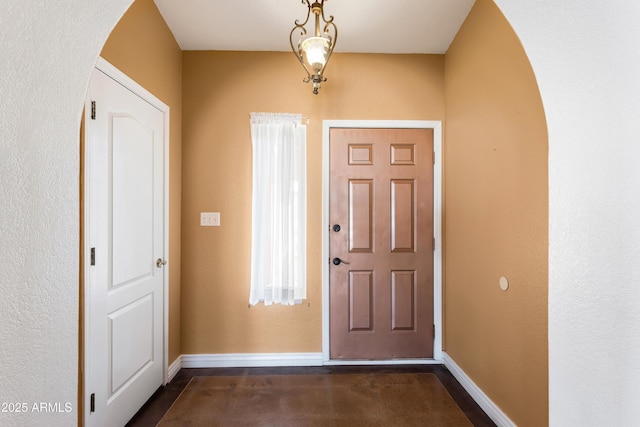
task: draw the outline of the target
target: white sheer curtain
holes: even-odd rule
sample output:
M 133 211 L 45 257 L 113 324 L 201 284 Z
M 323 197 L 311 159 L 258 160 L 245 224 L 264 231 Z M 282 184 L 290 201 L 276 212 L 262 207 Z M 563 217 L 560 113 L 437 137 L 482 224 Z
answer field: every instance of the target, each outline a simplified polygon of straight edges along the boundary
M 265 305 L 278 304 L 286 304 L 291 305 L 302 302 L 306 297 L 306 126 L 302 124 L 300 115 L 276 113 L 251 113 L 251 131 L 253 151 L 252 228 L 251 280 L 250 303 L 254 305 L 263 300 Z

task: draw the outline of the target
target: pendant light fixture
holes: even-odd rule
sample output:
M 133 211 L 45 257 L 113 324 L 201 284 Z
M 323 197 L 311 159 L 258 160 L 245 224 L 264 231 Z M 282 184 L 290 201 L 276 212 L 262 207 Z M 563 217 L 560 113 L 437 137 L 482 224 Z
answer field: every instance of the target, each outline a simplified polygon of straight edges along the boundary
M 313 88 L 313 93 L 317 95 L 320 88 L 321 83 L 327 80 L 323 74 L 329 59 L 334 49 L 337 38 L 337 28 L 333 22 L 334 17 L 330 16 L 328 20 L 325 18 L 323 6 L 326 0 L 321 0 L 310 3 L 310 0 L 302 0 L 302 3 L 308 5 L 308 13 L 305 21 L 301 23 L 296 20 L 295 25 L 290 34 L 290 41 L 291 47 L 295 55 L 306 71 L 308 76 L 302 80 L 306 83 L 312 82 Z M 312 12 L 314 16 L 315 26 L 313 31 L 308 31 L 305 27 L 309 22 Z M 299 39 L 294 44 L 294 33 L 299 32 Z

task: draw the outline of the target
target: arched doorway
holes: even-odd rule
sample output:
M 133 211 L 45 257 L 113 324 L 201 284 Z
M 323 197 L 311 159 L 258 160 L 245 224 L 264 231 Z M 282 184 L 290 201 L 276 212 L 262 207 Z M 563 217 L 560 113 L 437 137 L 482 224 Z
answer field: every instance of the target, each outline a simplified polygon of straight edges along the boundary
M 199 207 L 207 203 L 235 204 L 232 210 L 234 214 L 231 222 L 225 222 L 225 227 L 237 230 L 247 227 L 238 226 L 238 218 L 247 218 L 240 201 L 245 200 L 249 192 L 244 179 L 246 163 L 240 160 L 249 158 L 248 138 L 239 129 L 244 129 L 242 121 L 251 107 L 237 108 L 245 98 L 258 105 L 264 104 L 271 87 L 279 87 L 278 99 L 295 99 L 313 122 L 342 114 L 342 119 L 370 114 L 356 100 L 365 99 L 373 93 L 357 77 L 362 58 L 351 58 L 348 73 L 339 56 L 335 58 L 333 80 L 337 84 L 326 88 L 322 95 L 327 107 L 321 111 L 316 111 L 314 105 L 307 105 L 304 93 L 298 94 L 296 85 L 283 83 L 297 80 L 295 76 L 286 79 L 281 76 L 296 72 L 295 67 L 288 67 L 289 56 L 285 53 L 270 58 L 270 65 L 263 76 L 251 76 L 252 69 L 260 68 L 249 65 L 256 59 L 249 53 L 218 52 L 214 53 L 186 52 L 183 56 L 183 74 L 185 94 L 182 101 L 185 111 L 191 111 L 183 119 L 184 134 L 190 136 L 183 157 L 185 172 L 182 178 L 183 215 L 188 218 L 197 216 Z M 218 236 L 213 245 L 210 240 L 197 238 L 201 233 L 196 224 L 185 220 L 182 227 L 184 250 L 183 257 L 184 273 L 180 296 L 184 311 L 181 317 L 183 334 L 179 338 L 186 348 L 193 348 L 192 353 L 209 354 L 217 352 L 234 354 L 245 352 L 253 354 L 281 352 L 283 348 L 271 345 L 260 327 L 262 315 L 258 308 L 242 313 L 227 311 L 230 303 L 241 298 L 242 289 L 228 289 L 227 283 L 244 283 L 246 279 L 243 275 L 247 242 L 241 234 L 233 233 L 230 237 Z M 451 322 L 448 337 L 451 360 L 457 360 L 465 371 L 490 393 L 494 383 L 481 377 L 501 364 L 498 354 L 508 354 L 508 349 L 523 347 L 518 336 L 525 336 L 531 328 L 544 337 L 545 311 L 536 316 L 536 322 L 513 322 L 516 315 L 504 311 L 514 306 L 521 307 L 520 313 L 532 311 L 525 303 L 534 306 L 532 297 L 528 301 L 515 290 L 529 279 L 502 272 L 511 276 L 514 291 L 508 294 L 506 309 L 500 306 L 501 295 L 491 293 L 488 289 L 467 291 L 467 298 L 484 302 L 470 310 L 460 309 L 460 303 L 448 305 L 447 313 L 460 323 L 476 325 L 475 333 L 464 333 L 465 328 L 456 328 L 456 323 Z M 391 61 L 367 57 L 378 64 L 372 68 L 378 70 L 390 67 L 422 71 L 394 77 L 378 72 L 377 92 L 394 95 L 399 102 L 393 105 L 393 112 L 377 106 L 372 115 L 382 117 L 396 114 L 402 117 L 422 117 L 432 119 L 442 119 L 436 108 L 447 109 L 452 124 L 457 119 L 453 108 L 448 108 L 447 103 L 464 104 L 469 98 L 452 96 L 452 86 L 446 87 L 444 101 L 439 105 L 432 97 L 412 108 L 410 102 L 400 102 L 415 92 L 430 93 L 429 78 L 422 76 L 436 69 L 436 60 L 444 58 L 427 58 L 418 64 L 412 61 L 417 59 L 397 56 Z M 496 180 L 492 185 L 477 186 L 477 193 L 498 193 L 501 204 L 518 206 L 523 195 L 531 191 L 521 186 L 505 191 L 501 184 L 507 182 L 524 181 L 522 174 L 527 170 L 546 176 L 546 159 L 537 158 L 521 162 L 516 172 L 500 173 L 482 168 L 491 161 L 498 166 L 520 161 L 521 156 L 519 147 L 530 135 L 523 134 L 521 128 L 526 125 L 511 117 L 511 139 L 493 133 L 487 144 L 500 144 L 500 151 L 489 150 L 476 153 L 475 175 Z M 143 9 L 154 5 L 149 1 L 137 1 L 113 30 L 103 52 L 107 59 L 137 72 L 144 79 L 148 73 L 158 78 L 160 66 L 149 66 L 151 45 L 160 46 L 164 40 L 144 40 L 147 33 L 154 34 L 163 30 L 145 27 L 152 18 L 162 20 L 156 11 Z M 496 75 L 499 68 L 510 72 L 502 74 L 491 97 L 496 105 L 489 105 L 481 111 L 474 111 L 475 116 L 493 109 L 521 110 L 526 103 L 517 103 L 503 95 L 505 82 L 510 81 L 518 87 L 519 72 L 527 82 L 533 80 L 530 69 L 511 69 L 507 55 L 499 67 L 486 63 L 474 64 L 468 68 Z M 285 335 L 305 354 L 312 352 L 320 316 L 318 300 L 310 298 L 309 314 L 286 314 L 282 317 L 293 321 L 284 324 L 296 325 L 306 321 L 312 329 L 290 328 Z M 474 22 L 468 25 L 481 28 L 479 33 L 492 31 L 496 25 L 505 30 L 486 40 L 489 45 L 498 46 L 496 39 L 516 39 L 490 1 L 483 0 L 481 10 L 474 13 Z M 454 137 L 454 130 L 469 126 L 488 136 L 505 121 L 501 116 L 491 120 L 492 126 L 486 125 L 480 121 L 470 125 L 450 126 L 447 160 L 452 167 L 464 160 L 467 152 L 464 147 L 465 136 Z M 506 227 L 514 215 L 496 220 L 502 211 L 491 213 L 489 205 L 482 221 L 486 225 L 483 230 L 492 231 L 494 246 L 504 246 L 508 255 L 515 252 L 509 240 L 510 232 L 523 227 L 519 223 Z M 464 183 L 469 181 L 466 175 L 471 166 L 467 163 L 467 170 L 455 174 L 455 167 L 445 168 L 449 174 L 446 180 L 453 193 L 449 194 L 449 222 L 455 230 L 469 226 L 454 220 L 454 212 L 472 212 L 468 207 L 456 207 L 453 202 L 460 193 L 468 197 Z M 545 375 L 535 375 L 539 381 L 518 396 L 514 393 L 496 403 L 511 414 L 518 401 L 535 400 L 545 401 L 546 393 Z M 455 74 L 466 67 L 460 64 L 460 56 L 468 56 L 474 50 L 482 55 L 493 55 L 505 46 L 491 48 L 476 45 L 456 49 L 458 53 L 455 59 L 446 59 L 445 80 L 456 79 Z M 541 360 L 540 371 L 546 371 L 546 344 L 543 338 L 530 345 L 537 356 L 525 355 L 510 359 L 509 370 L 510 374 L 523 372 L 523 365 Z M 494 247 L 480 255 L 481 261 L 468 270 L 470 277 L 480 277 L 488 274 L 483 265 L 500 264 L 505 270 L 524 263 L 498 256 Z M 484 355 L 481 369 L 473 368 L 472 362 L 463 359 L 465 354 L 479 354 L 477 346 L 468 335 L 494 337 L 491 350 Z M 450 283 L 454 283 L 454 274 L 464 262 L 465 254 L 451 252 L 447 258 L 450 265 Z M 216 187 L 214 193 L 202 196 L 201 183 L 234 182 L 233 189 Z M 215 331 L 215 337 L 204 341 L 201 336 L 207 325 L 218 324 L 221 318 L 226 319 L 225 328 Z M 450 239 L 450 248 L 471 242 L 471 236 L 480 234 L 480 229 L 471 229 L 460 239 Z M 502 325 L 516 325 L 509 336 L 498 326 L 485 319 L 491 319 L 488 312 L 505 320 Z M 537 268 L 526 265 L 525 272 L 546 271 L 546 257 L 541 253 L 536 256 Z M 311 155 L 310 170 L 317 171 L 320 152 Z M 236 142 L 232 146 L 221 141 L 216 130 L 224 129 L 225 138 Z M 311 212 L 317 212 L 319 196 L 310 197 Z M 311 225 L 310 243 L 318 239 L 313 236 L 323 226 Z M 546 296 L 542 290 L 537 290 L 535 308 Z M 546 408 L 536 406 L 535 411 L 538 417 L 545 418 Z M 198 254 L 212 254 L 205 268 Z M 490 82 L 480 79 L 476 84 L 483 88 L 491 87 Z M 455 290 L 452 286 L 448 301 L 455 302 Z M 240 346 L 236 341 L 240 335 L 248 345 Z M 350 111 L 340 111 L 339 105 L 350 105 Z M 522 52 L 517 52 L 519 61 L 527 63 Z M 310 127 L 310 142 L 315 138 L 313 127 Z M 546 212 L 543 199 L 537 209 Z M 466 315 L 474 311 L 481 313 L 474 318 Z M 453 86 L 469 79 L 459 77 Z M 228 92 L 233 92 L 233 99 L 225 97 Z M 528 87 L 524 99 L 531 97 Z M 411 81 L 404 86 L 397 81 Z M 243 329 L 234 329 L 235 325 L 243 325 Z M 278 108 L 289 108 L 285 102 Z M 502 157 L 504 152 L 511 152 L 510 156 Z M 532 257 L 526 252 L 520 258 Z M 531 92 L 537 91 L 533 81 Z M 208 159 L 206 168 L 201 159 Z M 536 171 L 536 162 L 543 162 Z M 528 242 L 528 236 L 523 236 L 521 240 Z M 228 264 L 236 267 L 229 272 Z M 137 38 L 132 40 L 133 28 Z M 203 97 L 197 94 L 216 94 Z M 332 89 L 339 86 L 341 90 L 337 92 Z M 234 251 L 223 250 L 234 246 Z M 315 265 L 317 260 L 313 258 L 310 262 Z M 271 82 L 265 88 L 264 81 Z M 458 282 L 470 282 L 465 278 Z M 537 109 L 541 110 L 538 99 Z M 528 179 L 534 181 L 532 174 Z

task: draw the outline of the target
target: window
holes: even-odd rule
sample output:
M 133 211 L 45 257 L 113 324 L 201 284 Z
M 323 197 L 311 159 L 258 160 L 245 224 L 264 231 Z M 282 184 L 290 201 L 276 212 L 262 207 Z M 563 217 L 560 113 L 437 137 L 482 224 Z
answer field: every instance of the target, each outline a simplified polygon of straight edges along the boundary
M 254 305 L 261 301 L 266 305 L 277 304 L 286 304 L 291 305 L 302 302 L 306 297 L 306 126 L 302 124 L 300 115 L 276 113 L 251 113 L 251 130 L 253 153 L 251 286 L 250 295 L 250 303 Z

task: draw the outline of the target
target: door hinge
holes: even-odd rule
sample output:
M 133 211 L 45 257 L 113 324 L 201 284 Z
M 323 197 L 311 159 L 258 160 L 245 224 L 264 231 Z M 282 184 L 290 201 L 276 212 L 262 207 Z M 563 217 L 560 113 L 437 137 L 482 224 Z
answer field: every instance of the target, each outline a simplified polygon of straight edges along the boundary
M 433 326 L 433 336 L 432 334 L 434 341 L 435 339 L 436 331 L 435 324 Z
M 435 165 L 436 158 L 435 151 L 433 151 L 432 154 L 432 163 Z
M 437 250 L 436 249 L 436 243 L 435 236 L 432 240 L 433 251 Z
M 95 393 L 92 393 L 90 397 L 90 411 L 91 413 L 95 412 Z
M 91 101 L 91 118 L 92 120 L 96 120 L 96 101 Z
M 95 266 L 95 247 L 92 247 L 90 253 L 90 264 L 91 266 Z

